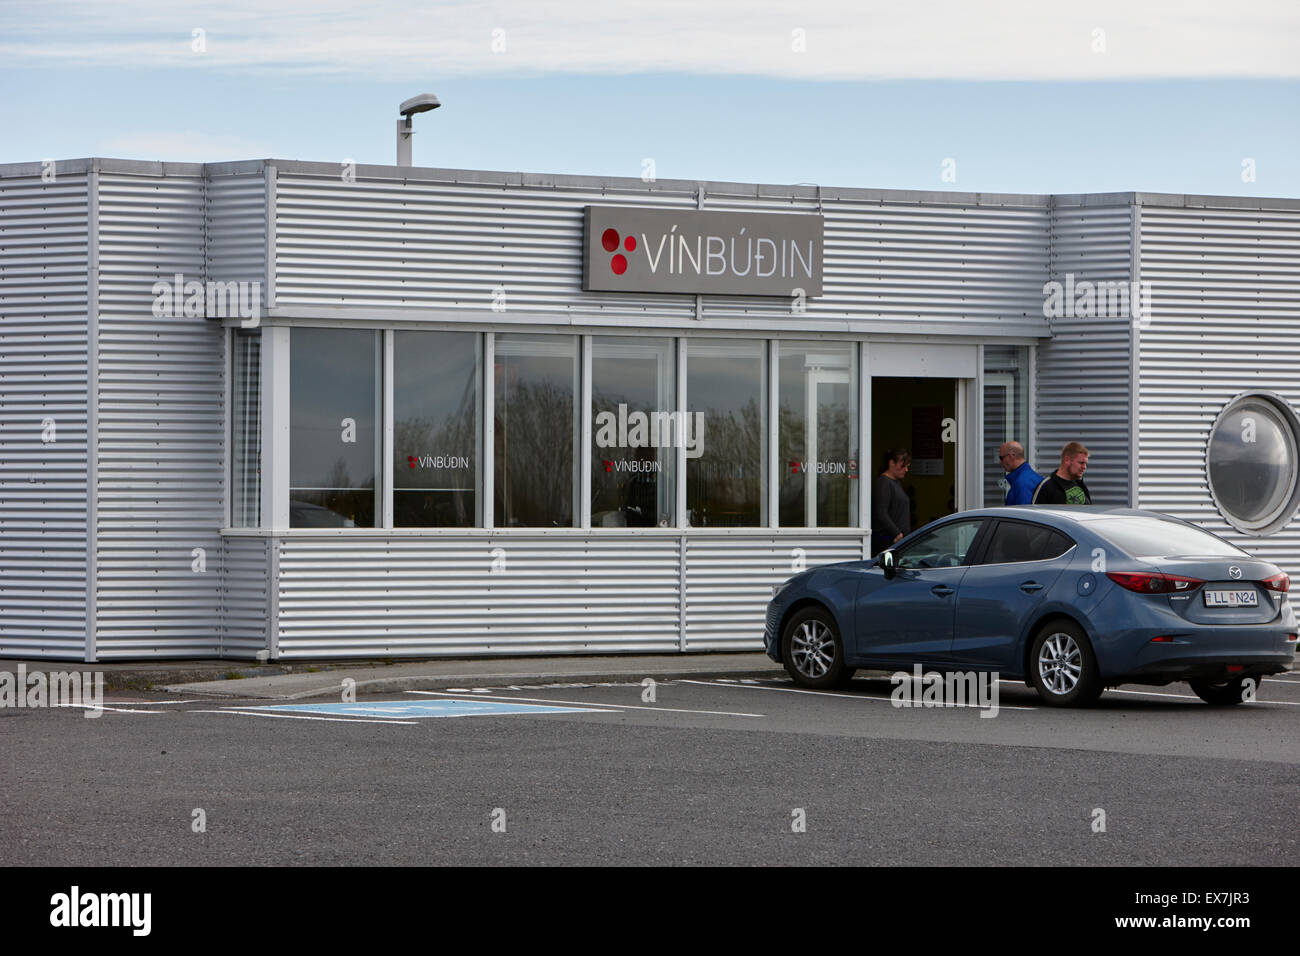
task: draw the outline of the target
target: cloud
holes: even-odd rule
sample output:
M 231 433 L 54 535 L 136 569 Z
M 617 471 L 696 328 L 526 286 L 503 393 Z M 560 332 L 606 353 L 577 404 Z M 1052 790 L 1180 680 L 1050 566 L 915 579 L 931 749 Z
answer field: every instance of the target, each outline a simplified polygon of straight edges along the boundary
M 347 0 L 226 0 L 218 6 L 181 0 L 160 9 L 155 0 L 11 0 L 0 57 L 13 66 L 177 67 L 225 71 L 357 75 L 379 80 L 480 75 L 678 73 L 746 75 L 813 80 L 922 79 L 1007 80 L 1109 80 L 1206 77 L 1299 77 L 1300 73 L 1300 5 L 1291 0 L 1102 0 L 1070 5 L 1046 0 L 603 0 L 380 2 L 372 5 Z

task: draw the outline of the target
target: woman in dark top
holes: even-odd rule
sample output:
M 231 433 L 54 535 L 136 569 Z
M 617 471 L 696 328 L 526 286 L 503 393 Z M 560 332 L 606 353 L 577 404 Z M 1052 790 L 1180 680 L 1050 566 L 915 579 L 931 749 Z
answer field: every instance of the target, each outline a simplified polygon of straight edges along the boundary
M 910 467 L 911 455 L 906 449 L 899 448 L 889 451 L 886 457 L 884 470 L 874 482 L 872 501 L 872 543 L 871 550 L 873 555 L 889 548 L 910 531 L 910 501 L 901 484 Z

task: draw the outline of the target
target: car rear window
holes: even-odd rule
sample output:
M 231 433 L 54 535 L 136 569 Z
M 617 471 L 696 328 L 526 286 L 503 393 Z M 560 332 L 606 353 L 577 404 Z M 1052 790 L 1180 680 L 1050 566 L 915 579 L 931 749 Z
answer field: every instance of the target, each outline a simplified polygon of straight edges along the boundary
M 1099 519 L 1089 522 L 1087 526 L 1130 555 L 1137 558 L 1152 558 L 1186 556 L 1220 556 L 1249 557 L 1249 553 L 1208 532 L 1182 523 L 1156 518 L 1135 516 Z
M 981 564 L 998 564 L 1047 560 L 1064 554 L 1074 543 L 1071 539 L 1051 528 L 1033 523 L 1002 520 L 996 527 L 982 559 Z

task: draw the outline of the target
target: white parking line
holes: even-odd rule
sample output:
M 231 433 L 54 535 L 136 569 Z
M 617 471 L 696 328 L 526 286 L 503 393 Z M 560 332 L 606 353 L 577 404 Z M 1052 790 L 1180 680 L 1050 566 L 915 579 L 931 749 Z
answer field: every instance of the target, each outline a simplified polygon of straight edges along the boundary
M 136 706 L 169 706 L 177 704 L 181 704 L 197 702 L 210 702 L 211 698 L 198 698 L 192 699 L 157 701 L 112 700 L 112 704 L 128 704 Z
M 97 710 L 110 711 L 118 713 L 155 714 L 160 713 L 156 711 L 135 710 L 131 709 L 107 706 L 108 705 L 99 706 L 84 704 L 60 704 L 51 705 L 60 708 L 74 708 L 90 710 Z
M 1110 688 L 1105 693 L 1127 694 L 1145 696 L 1153 696 L 1200 701 L 1201 697 L 1194 695 L 1170 694 L 1171 693 L 1128 690 Z M 1273 704 L 1295 706 L 1300 706 L 1300 702 L 1268 700 L 1261 700 L 1257 699 L 1251 703 L 1260 704 Z
M 793 688 L 774 687 L 756 684 L 727 683 L 681 679 L 673 682 L 743 689 L 754 689 L 832 697 L 853 700 L 872 700 L 892 702 L 893 697 L 880 697 L 863 694 L 830 692 Z M 977 709 L 989 709 L 978 704 L 954 704 L 944 704 L 941 709 L 952 707 L 969 707 Z M 998 709 L 1036 710 L 1036 707 L 1000 704 Z
M 188 710 L 183 713 L 221 714 L 260 717 L 340 722 L 417 725 L 419 721 L 410 721 L 394 719 L 375 719 L 326 717 L 306 715 L 257 712 L 230 709 L 232 710 Z
M 506 700 L 540 702 L 556 704 L 565 704 L 622 709 L 641 709 L 645 710 L 727 716 L 762 718 L 766 715 L 752 713 L 693 710 L 663 707 L 620 704 L 612 704 L 584 701 L 566 701 L 540 698 L 518 697 L 506 697 L 493 695 L 493 700 Z M 411 690 L 405 693 L 449 697 L 455 697 L 463 699 L 465 695 L 448 692 Z

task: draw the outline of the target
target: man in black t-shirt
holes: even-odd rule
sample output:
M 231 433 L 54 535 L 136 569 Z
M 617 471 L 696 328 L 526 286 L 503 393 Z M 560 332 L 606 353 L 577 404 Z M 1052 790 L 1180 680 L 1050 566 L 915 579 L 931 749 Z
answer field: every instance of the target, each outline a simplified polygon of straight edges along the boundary
M 1062 450 L 1060 467 L 1039 484 L 1032 499 L 1032 504 L 1092 505 L 1091 495 L 1082 478 L 1088 466 L 1089 451 L 1081 442 L 1070 442 Z

